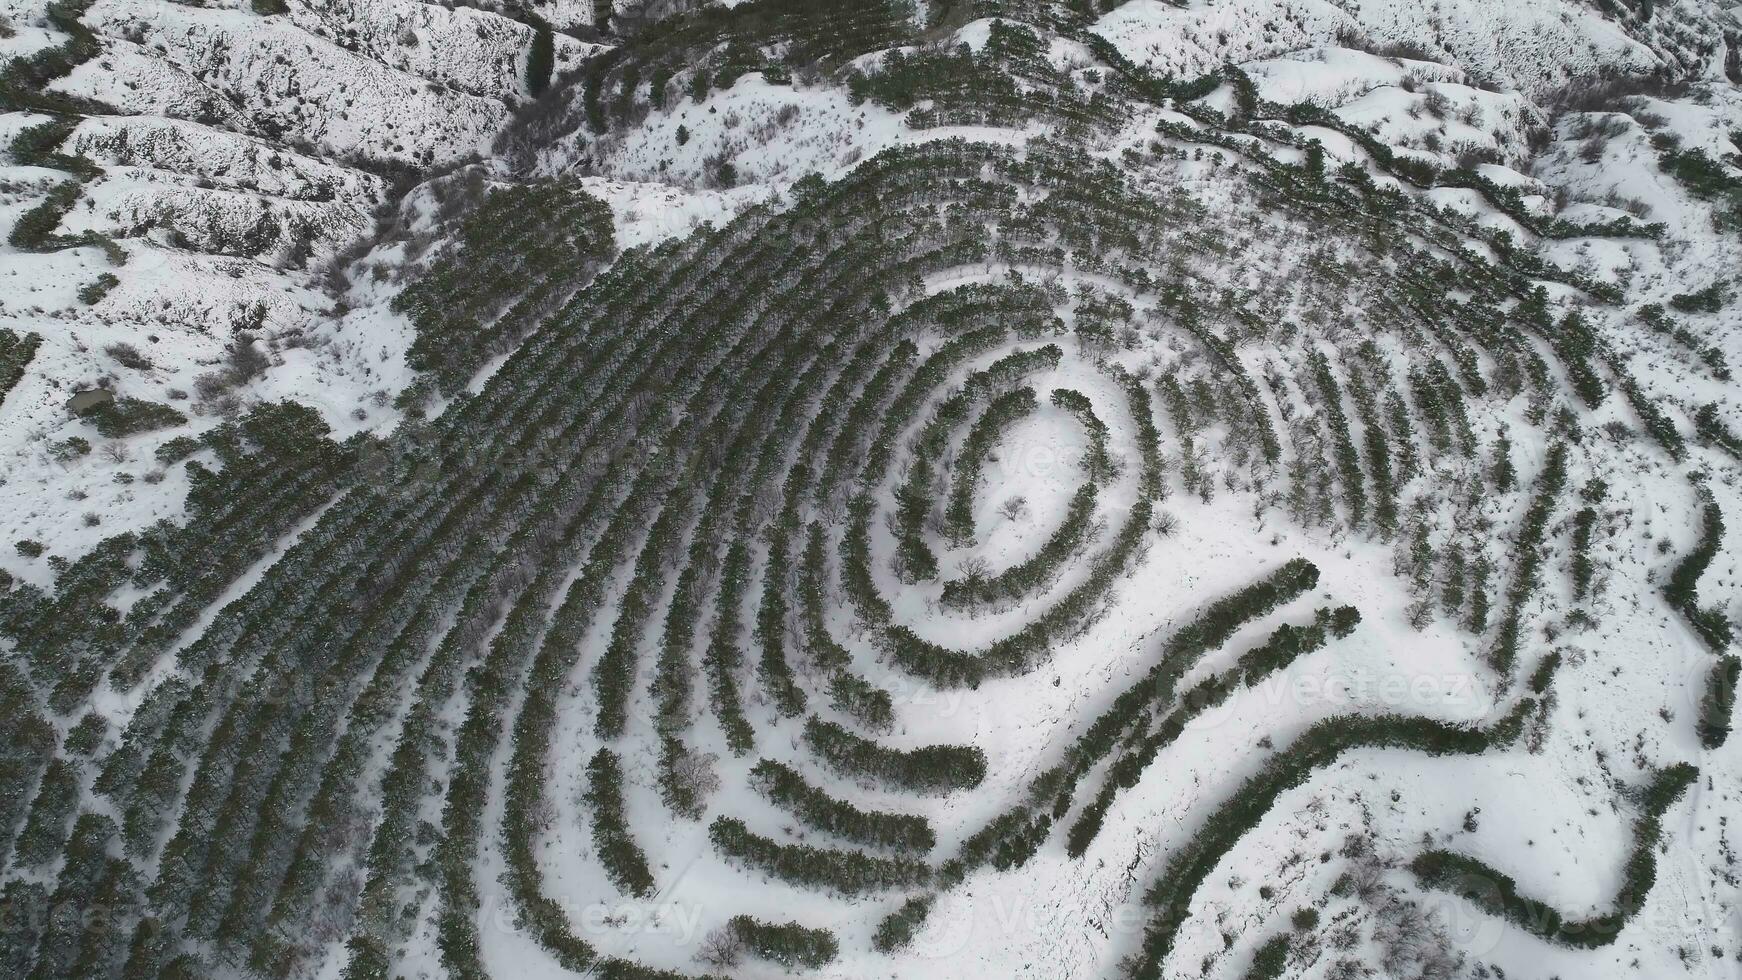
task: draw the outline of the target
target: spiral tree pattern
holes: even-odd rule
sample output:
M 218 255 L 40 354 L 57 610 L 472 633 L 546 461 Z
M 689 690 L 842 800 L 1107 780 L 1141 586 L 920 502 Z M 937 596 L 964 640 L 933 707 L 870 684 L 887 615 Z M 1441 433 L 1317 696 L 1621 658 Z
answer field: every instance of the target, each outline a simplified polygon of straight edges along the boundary
M 1544 529 L 1603 498 L 1579 417 L 1617 388 L 1678 460 L 1680 440 L 1576 316 L 1550 317 L 1547 289 L 1612 303 L 1600 285 L 1547 268 L 1415 198 L 1253 150 L 1286 137 L 1167 124 L 1129 168 L 1043 138 L 1019 146 L 948 138 L 889 151 L 686 239 L 628 251 L 531 330 L 483 386 L 384 443 L 334 443 L 295 409 L 265 407 L 224 429 L 226 464 L 191 524 L 106 545 L 53 599 L 8 599 L 9 628 L 36 643 L 25 668 L 7 674 L 9 899 L 48 908 L 83 897 L 118 911 L 114 930 L 52 914 L 5 940 L 9 976 L 200 975 L 213 965 L 261 974 L 658 977 L 812 970 L 890 974 L 997 941 L 973 929 L 976 884 L 1001 875 L 1119 880 L 1140 909 L 1135 928 L 1084 947 L 1082 971 L 1195 976 L 1178 945 L 1219 862 L 1286 794 L 1349 753 L 1377 747 L 1448 756 L 1503 751 L 1546 724 L 1558 660 L 1531 631 L 1546 581 L 1580 573 L 1542 564 Z M 1257 762 L 1197 774 L 1172 834 L 1132 847 L 1133 802 L 1206 719 L 1312 656 L 1355 641 L 1377 609 L 1292 548 L 1284 529 L 1396 544 L 1398 593 L 1431 597 L 1425 614 L 1482 652 L 1494 697 L 1470 717 L 1341 712 L 1265 736 Z M 44 719 L 101 687 L 131 701 L 128 722 L 100 762 L 57 749 Z M 1422 554 L 1460 548 L 1461 522 L 1484 496 L 1517 501 L 1506 566 L 1459 556 L 1453 592 Z M 1610 916 L 1542 926 L 1600 944 L 1649 884 L 1656 818 L 1693 776 L 1677 767 L 1636 804 L 1642 866 Z M 1450 851 L 1427 851 L 1415 868 L 1424 887 L 1454 893 L 1483 868 Z M 1204 576 L 1177 528 L 1204 523 L 1245 562 Z M 299 533 L 258 578 L 205 612 L 251 561 L 262 526 Z M 150 599 L 122 617 L 91 614 L 118 577 L 158 583 Z M 1534 901 L 1508 887 L 1473 899 L 1505 916 Z M 697 916 L 679 942 L 652 925 L 689 909 Z M 1550 448 L 1541 460 L 1512 459 L 1525 429 Z

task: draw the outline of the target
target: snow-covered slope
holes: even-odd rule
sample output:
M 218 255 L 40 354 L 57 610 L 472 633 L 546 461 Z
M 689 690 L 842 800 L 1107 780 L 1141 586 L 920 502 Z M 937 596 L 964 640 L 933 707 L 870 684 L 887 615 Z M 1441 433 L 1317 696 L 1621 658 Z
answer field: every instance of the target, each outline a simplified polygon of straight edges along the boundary
M 1732 840 L 1742 778 L 1733 725 L 1742 491 L 1742 117 L 1736 9 L 1710 2 L 1294 0 L 565 2 L 443 5 L 412 0 L 90 1 L 4 0 L 0 184 L 0 825 L 3 976 L 1188 978 L 1742 978 L 1742 897 Z

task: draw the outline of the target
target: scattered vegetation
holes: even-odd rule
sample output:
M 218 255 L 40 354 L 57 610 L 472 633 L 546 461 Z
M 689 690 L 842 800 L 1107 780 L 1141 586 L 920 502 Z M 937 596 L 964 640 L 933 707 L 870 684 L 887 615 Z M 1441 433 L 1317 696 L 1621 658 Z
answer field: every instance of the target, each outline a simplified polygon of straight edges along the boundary
M 39 334 L 27 332 L 22 334 L 7 328 L 0 328 L 0 403 L 18 385 L 43 340 Z
M 90 424 L 105 438 L 122 438 L 136 434 L 186 424 L 187 416 L 170 406 L 124 396 L 119 396 L 79 411 L 79 418 Z

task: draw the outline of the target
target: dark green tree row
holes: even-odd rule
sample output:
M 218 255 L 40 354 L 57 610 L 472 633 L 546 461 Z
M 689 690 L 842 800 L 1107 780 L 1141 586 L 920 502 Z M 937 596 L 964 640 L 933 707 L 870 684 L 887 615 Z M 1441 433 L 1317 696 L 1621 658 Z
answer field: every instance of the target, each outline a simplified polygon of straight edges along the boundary
M 25 371 L 40 346 L 42 338 L 39 334 L 28 332 L 21 334 L 8 328 L 0 328 L 0 403 L 22 379 Z
M 1579 948 L 1599 948 L 1613 943 L 1626 925 L 1640 912 L 1656 880 L 1658 846 L 1663 833 L 1662 817 L 1698 777 L 1698 769 L 1683 762 L 1659 772 L 1642 792 L 1641 815 L 1633 830 L 1632 848 L 1624 868 L 1622 885 L 1613 901 L 1613 911 L 1585 919 L 1570 920 L 1548 904 L 1520 895 L 1515 881 L 1509 876 L 1467 856 L 1443 850 L 1424 851 L 1409 866 L 1423 886 L 1450 891 L 1548 941 Z
M 92 230 L 70 235 L 57 233 L 61 220 L 76 205 L 83 185 L 79 180 L 62 182 L 50 190 L 41 203 L 22 214 L 13 225 L 8 236 L 8 244 L 25 252 L 48 252 L 77 247 L 93 246 L 103 248 L 111 264 L 120 265 L 125 261 L 126 253 L 107 236 Z
M 827 445 L 845 449 L 842 425 L 856 415 L 863 419 L 893 391 L 895 381 L 910 368 L 917 351 L 912 337 L 930 323 L 929 312 L 947 309 L 951 298 L 931 303 L 921 300 L 891 316 L 890 292 L 880 291 L 869 295 L 869 313 L 888 316 L 881 327 L 860 332 L 855 353 L 824 394 L 807 424 L 795 464 L 787 471 L 779 517 L 764 530 L 769 546 L 755 633 L 761 651 L 757 673 L 778 710 L 788 718 L 803 714 L 809 701 L 787 658 L 788 616 L 796 603 L 799 621 L 792 632 L 810 653 L 810 663 L 826 672 L 832 706 L 879 728 L 893 721 L 888 695 L 852 671 L 850 656 L 829 635 L 825 620 L 827 578 L 820 527 L 811 524 L 801 568 L 794 569 L 796 540 L 801 531 L 801 503 L 819 492 L 819 473 L 805 460 L 820 459 Z M 764 483 L 774 479 L 766 453 L 758 477 Z M 785 427 L 795 433 L 800 423 L 794 415 Z M 818 362 L 834 360 L 826 349 Z
M 1457 725 L 1409 716 L 1337 716 L 1317 723 L 1283 751 L 1272 756 L 1259 774 L 1249 779 L 1213 811 L 1204 815 L 1200 830 L 1171 855 L 1162 873 L 1144 895 L 1144 902 L 1154 910 L 1140 952 L 1129 962 L 1128 976 L 1158 978 L 1180 930 L 1189 921 L 1191 897 L 1240 839 L 1261 823 L 1283 793 L 1298 786 L 1349 751 L 1368 748 L 1398 748 L 1435 755 L 1474 755 L 1511 743 L 1521 732 L 1524 718 L 1536 706 L 1531 699 L 1523 699 L 1509 714 L 1485 727 Z
M 849 895 L 923 886 L 930 881 L 932 869 L 921 860 L 902 857 L 874 857 L 857 850 L 819 848 L 800 844 L 784 844 L 751 832 L 742 821 L 720 816 L 710 825 L 709 836 L 716 850 L 727 857 L 789 883 Z
M 1629 404 L 1640 417 L 1647 432 L 1672 459 L 1679 462 L 1685 458 L 1685 440 L 1671 418 L 1664 412 L 1659 403 L 1648 396 L 1618 362 L 1611 361 L 1611 370 L 1618 378 L 1617 384 Z
M 1332 433 L 1336 464 L 1343 491 L 1351 526 L 1359 528 L 1365 525 L 1367 512 L 1367 496 L 1358 454 L 1350 430 L 1348 419 L 1343 407 L 1341 388 L 1324 353 L 1316 348 L 1310 354 L 1310 364 Z
M 803 735 L 805 746 L 824 763 L 843 776 L 876 780 L 889 788 L 924 794 L 945 794 L 978 786 L 986 776 L 986 755 L 978 746 L 931 745 L 909 750 L 892 749 L 855 734 L 839 725 L 811 716 L 805 723 Z
M 1387 433 L 1381 396 L 1397 397 L 1391 389 L 1390 373 L 1376 346 L 1369 340 L 1358 348 L 1356 357 L 1344 364 L 1350 380 L 1349 392 L 1363 429 L 1362 449 L 1373 486 L 1374 526 L 1382 538 L 1389 538 L 1397 528 L 1399 483 L 1408 477 L 1403 458 L 1414 454 L 1413 445 L 1400 444 L 1398 461 L 1393 461 L 1393 443 L 1408 439 L 1408 430 Z
M 1720 606 L 1700 607 L 1697 583 L 1716 555 L 1723 538 L 1725 529 L 1721 507 L 1707 495 L 1701 511 L 1702 519 L 1700 537 L 1694 549 L 1674 566 L 1664 587 L 1664 594 L 1670 605 L 1680 611 L 1695 631 L 1713 650 L 1722 652 L 1730 645 L 1733 629 Z
M 811 524 L 809 530 L 798 586 L 803 631 L 811 658 L 829 673 L 828 689 L 831 707 L 854 719 L 874 732 L 888 732 L 894 725 L 894 712 L 891 696 L 851 670 L 850 654 L 829 635 L 826 620 L 828 579 L 825 536 L 821 525 Z
M 40 868 L 51 865 L 60 855 L 67 842 L 71 822 L 80 802 L 81 790 L 81 768 L 75 759 L 55 758 L 42 774 L 26 818 L 14 841 L 11 865 L 20 868 Z
M 767 449 L 795 439 L 812 398 L 820 392 L 822 404 L 813 416 L 801 455 L 817 448 L 851 387 L 882 353 L 873 338 L 886 335 L 886 329 L 855 335 L 856 351 L 832 384 L 824 386 L 828 373 L 840 363 L 837 346 L 849 343 L 845 337 L 834 338 L 824 347 L 799 342 L 785 345 L 792 365 L 811 360 L 801 377 L 779 369 L 770 371 L 763 389 L 741 397 L 737 403 L 773 413 L 776 421 L 742 424 L 735 442 L 720 436 L 703 437 L 702 445 L 727 445 L 722 458 L 708 460 L 708 468 L 715 473 L 667 619 L 661 661 L 655 686 L 661 700 L 661 724 L 669 731 L 681 726 L 683 708 L 688 699 L 687 645 L 694 628 L 693 594 L 700 571 L 710 559 L 717 527 L 730 527 L 742 538 L 754 518 L 754 494 L 741 493 L 733 477 L 750 471 L 754 487 L 766 488 L 775 480 L 778 454 Z M 802 466 L 788 476 L 781 516 L 765 531 L 770 545 L 754 635 L 759 646 L 758 673 L 783 712 L 793 717 L 804 710 L 804 698 L 785 656 L 787 598 L 791 538 L 797 526 L 797 494 L 810 483 Z M 600 734 L 620 734 L 624 717 L 622 707 L 633 672 L 627 669 L 664 567 L 669 564 L 679 528 L 689 517 L 683 509 L 664 507 L 636 564 L 629 592 L 622 601 L 608 652 L 594 673 L 610 715 L 601 714 Z M 832 305 L 812 311 L 824 319 L 847 318 L 861 308 L 887 311 L 887 299 L 876 278 L 861 279 L 861 287 L 846 290 Z M 744 733 L 743 725 L 727 722 L 738 737 Z M 800 337 L 802 332 L 792 331 L 781 336 Z
M 763 759 L 751 771 L 752 786 L 776 805 L 790 812 L 806 826 L 861 844 L 923 853 L 935 846 L 936 838 L 927 820 L 922 816 L 863 810 L 848 801 L 835 798 L 811 784 L 796 770 L 780 762 Z
M 1722 748 L 1729 737 L 1738 684 L 1742 682 L 1742 657 L 1732 654 L 1723 654 L 1708 676 L 1707 689 L 1702 696 L 1696 730 L 1704 746 L 1710 749 Z
M 1035 855 L 1050 833 L 1054 819 L 1046 813 L 1038 814 L 1026 807 L 1019 806 L 1006 811 L 963 840 L 956 854 L 940 868 L 939 883 L 951 887 L 961 884 L 971 870 L 988 866 L 997 871 L 1006 871 L 1023 865 Z
M 1742 458 L 1742 440 L 1727 425 L 1718 413 L 1718 406 L 1714 403 L 1707 403 L 1694 410 L 1693 419 L 1696 431 L 1702 440 L 1716 446 L 1735 458 Z
M 887 954 L 903 948 L 909 944 L 922 926 L 929 912 L 933 899 L 929 894 L 907 898 L 898 909 L 881 920 L 873 938 L 873 947 L 878 951 Z
M 594 845 L 602 863 L 613 883 L 627 894 L 639 897 L 645 896 L 653 889 L 654 881 L 644 853 L 631 832 L 624 810 L 621 767 L 616 755 L 607 748 L 599 748 L 587 766 L 588 783 L 585 798 L 591 812 Z
M 1607 492 L 1606 484 L 1598 479 L 1591 479 L 1581 490 L 1581 498 L 1585 505 L 1574 516 L 1571 541 L 1571 563 L 1573 594 L 1574 600 L 1583 601 L 1589 593 L 1595 574 L 1595 564 L 1592 555 L 1599 515 L 1596 505 L 1602 502 Z
M 1033 413 L 1037 405 L 1034 390 L 1026 386 L 995 398 L 972 424 L 956 459 L 943 520 L 945 533 L 954 547 L 964 547 L 972 542 L 975 534 L 973 506 L 982 470 L 998 441 L 1011 425 Z
M 1594 366 L 1601 361 L 1600 342 L 1588 322 L 1576 311 L 1567 314 L 1558 323 L 1554 323 L 1547 308 L 1546 290 L 1538 287 L 1516 311 L 1516 315 L 1534 328 L 1551 346 L 1565 367 L 1574 390 L 1588 407 L 1596 408 L 1607 394 L 1607 386 Z
M 1163 749 L 1172 744 L 1197 716 L 1220 705 L 1240 687 L 1252 687 L 1261 680 L 1287 667 L 1297 658 L 1323 648 L 1331 637 L 1347 637 L 1361 619 L 1355 607 L 1346 606 L 1335 609 L 1321 608 L 1307 626 L 1280 625 L 1266 641 L 1243 654 L 1230 670 L 1206 679 L 1181 694 L 1175 708 L 1112 764 L 1099 792 L 1082 810 L 1067 834 L 1067 853 L 1079 859 L 1099 832 L 1108 811 L 1119 792 L 1133 788 Z
M 1425 421 L 1429 442 L 1437 453 L 1457 452 L 1467 456 L 1475 452 L 1475 440 L 1462 390 L 1457 381 L 1438 358 L 1428 357 L 1426 367 L 1418 365 L 1411 367 L 1408 380 L 1413 401 Z
M 81 411 L 79 417 L 93 426 L 105 438 L 122 438 L 143 432 L 178 426 L 186 423 L 187 417 L 174 407 L 128 397 L 118 397 Z
M 828 930 L 805 927 L 797 923 L 768 923 L 746 915 L 738 915 L 729 920 L 728 925 L 734 935 L 752 954 L 789 968 L 819 969 L 834 960 L 839 950 L 838 942 Z
M 1283 933 L 1264 942 L 1254 955 L 1252 963 L 1245 976 L 1245 980 L 1280 980 L 1286 969 L 1291 940 L 1289 935 Z
M 45 717 L 26 679 L 10 664 L 0 663 L 0 743 L 6 747 L 0 754 L 0 869 L 6 865 L 15 837 L 30 811 L 33 798 L 39 795 L 39 781 L 53 760 L 57 744 L 55 729 Z
M 1530 504 L 1516 534 L 1513 550 L 1515 556 L 1511 582 L 1506 591 L 1506 603 L 1495 645 L 1489 656 L 1490 663 L 1501 676 L 1509 676 L 1515 664 L 1521 640 L 1525 605 L 1541 586 L 1542 543 L 1552 514 L 1565 483 L 1568 451 L 1566 443 L 1557 441 L 1549 449 L 1542 472 L 1538 475 Z
M 1052 391 L 1050 399 L 1055 406 L 1071 414 L 1084 427 L 1089 439 L 1089 445 L 1084 454 L 1082 463 L 1091 480 L 1098 484 L 1104 483 L 1113 477 L 1114 462 L 1108 447 L 1108 428 L 1095 412 L 1093 404 L 1085 395 L 1073 389 L 1059 388 Z

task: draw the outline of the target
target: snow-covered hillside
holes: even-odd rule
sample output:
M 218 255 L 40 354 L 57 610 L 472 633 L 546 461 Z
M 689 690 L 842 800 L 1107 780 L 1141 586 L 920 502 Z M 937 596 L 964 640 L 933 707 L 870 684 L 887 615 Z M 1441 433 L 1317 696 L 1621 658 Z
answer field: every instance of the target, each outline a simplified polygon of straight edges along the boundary
M 0 975 L 54 977 L 1185 978 L 1742 978 L 1742 891 L 1731 834 L 1742 807 L 1735 715 L 1742 449 L 1742 18 L 1710 0 L 1239 0 L 743 0 L 436 4 L 415 0 L 0 0 L 0 640 Z

